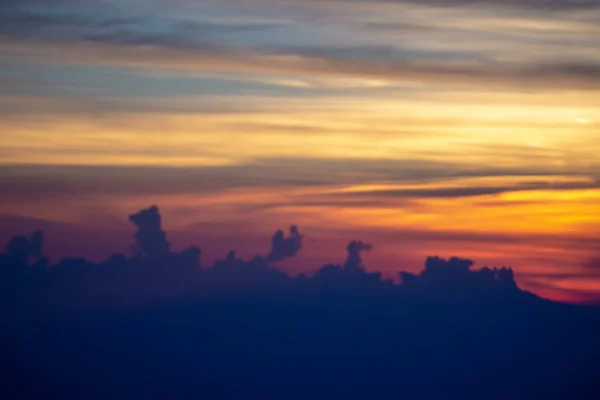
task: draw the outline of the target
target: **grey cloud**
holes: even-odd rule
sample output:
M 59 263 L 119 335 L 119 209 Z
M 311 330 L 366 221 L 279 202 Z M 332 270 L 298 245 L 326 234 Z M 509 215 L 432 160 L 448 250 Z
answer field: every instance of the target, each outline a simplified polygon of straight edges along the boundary
M 348 197 L 353 198 L 363 198 L 367 197 L 382 198 L 449 198 L 470 197 L 492 195 L 496 195 L 509 192 L 540 190 L 569 190 L 596 189 L 600 188 L 600 182 L 551 183 L 547 182 L 531 182 L 509 186 L 483 186 L 436 188 L 431 188 L 380 190 L 353 192 L 345 192 L 333 194 L 332 196 Z
M 129 29 L 142 27 L 147 20 L 139 16 L 125 16 L 115 13 L 114 15 L 99 13 L 90 14 L 78 12 L 77 7 L 70 7 L 68 11 L 55 11 L 49 8 L 43 9 L 36 7 L 26 7 L 27 2 L 19 3 L 20 7 L 9 7 L 0 12 L 0 34 L 17 39 L 26 38 L 66 41 L 80 40 L 85 38 L 88 34 Z M 41 2 L 39 4 L 49 5 Z
M 469 197 L 487 195 L 493 195 L 511 191 L 516 188 L 504 187 L 460 187 L 458 188 L 446 188 L 424 189 L 405 189 L 383 190 L 371 191 L 351 192 L 339 193 L 335 196 L 354 197 L 383 197 L 402 198 L 406 197 L 411 198 L 442 198 Z
M 579 77 L 592 80 L 596 79 L 600 79 L 600 64 L 586 63 L 572 64 L 559 62 L 553 65 L 542 65 L 529 67 L 523 71 L 524 75 L 532 77 L 538 76 L 557 77 L 565 76 L 566 77 Z
M 475 6 L 485 4 L 507 7 L 528 7 L 536 9 L 547 9 L 566 10 L 592 8 L 600 7 L 600 1 L 596 0 L 423 0 L 388 0 L 386 1 L 425 4 L 433 4 L 446 7 L 461 6 Z
M 183 20 L 176 23 L 177 30 L 183 33 L 207 35 L 225 33 L 259 31 L 269 30 L 281 28 L 286 24 L 277 22 L 249 23 L 220 23 L 208 21 L 200 21 Z
M 494 6 L 506 8 L 529 9 L 538 10 L 557 11 L 582 10 L 600 7 L 600 0 L 379 0 L 378 3 L 415 4 L 449 8 L 458 7 L 480 7 L 481 5 Z M 341 0 L 348 3 L 369 3 L 369 1 L 363 0 Z M 329 0 L 329 2 L 339 2 L 339 0 Z
M 175 113 L 200 115 L 205 114 L 229 114 L 242 113 L 249 114 L 262 112 L 270 109 L 271 105 L 263 104 L 254 104 L 229 101 L 213 96 L 206 95 L 201 98 L 188 98 L 178 99 L 168 102 L 162 102 L 155 99 L 134 98 L 92 97 L 88 94 L 84 96 L 69 96 L 55 98 L 41 97 L 10 98 L 0 96 L 0 116 L 9 117 L 16 117 L 30 115 L 41 117 L 47 116 L 52 117 L 77 114 L 85 115 L 89 117 L 98 116 L 103 116 L 107 114 L 115 115 L 136 113 L 161 114 Z M 4 83 L 0 81 L 0 88 L 7 88 Z
M 344 53 L 350 54 L 348 48 L 341 48 L 330 55 L 322 54 L 320 49 L 295 53 L 290 48 L 279 54 L 268 48 L 241 48 L 210 41 L 194 42 L 181 41 L 176 37 L 153 34 L 144 34 L 124 31 L 118 34 L 112 32 L 87 35 L 84 39 L 78 39 L 67 43 L 47 42 L 47 38 L 39 38 L 42 42 L 21 40 L 14 42 L 4 39 L 1 44 L 6 54 L 16 57 L 37 58 L 45 59 L 52 48 L 52 62 L 77 62 L 106 65 L 125 65 L 135 67 L 162 67 L 180 69 L 219 69 L 223 71 L 242 71 L 246 73 L 311 74 L 323 75 L 373 77 L 399 81 L 426 80 L 433 82 L 472 86 L 484 84 L 488 87 L 504 87 L 517 84 L 521 87 L 574 88 L 593 90 L 600 87 L 597 77 L 600 70 L 600 65 L 592 63 L 575 61 L 525 65 L 500 65 L 481 63 L 466 66 L 449 64 L 441 60 L 419 60 L 418 55 L 408 59 L 391 60 L 387 59 L 366 59 L 364 56 L 378 54 L 377 49 L 370 53 L 360 46 L 352 56 L 340 56 Z M 100 47 L 92 49 L 91 44 Z M 55 54 L 62 54 L 58 60 Z
M 550 10 L 574 10 L 595 8 L 600 6 L 600 0 L 377 0 L 374 2 L 381 3 L 414 4 L 419 5 L 427 5 L 441 7 L 458 7 L 479 6 L 484 5 L 511 8 L 522 8 Z M 375 3 L 369 0 L 309 0 L 316 4 L 330 3 L 369 4 Z M 284 3 L 301 3 L 305 4 L 309 1 L 303 0 L 284 0 Z M 266 3 L 273 2 L 273 0 L 253 0 L 257 3 Z M 178 0 L 182 2 L 190 2 L 190 0 Z
M 329 46 L 319 45 L 297 46 L 260 46 L 240 47 L 229 44 L 212 36 L 227 33 L 278 28 L 279 24 L 265 23 L 218 23 L 165 18 L 162 22 L 168 27 L 157 32 L 148 28 L 158 16 L 144 17 L 121 15 L 94 17 L 77 13 L 67 14 L 27 11 L 17 9 L 0 13 L 0 35 L 5 36 L 4 44 L 18 53 L 30 57 L 45 57 L 36 53 L 36 46 L 54 45 L 56 53 L 63 54 L 58 60 L 80 59 L 86 62 L 148 66 L 160 65 L 175 68 L 216 68 L 248 72 L 308 73 L 371 77 L 380 77 L 399 80 L 425 79 L 456 84 L 476 84 L 497 85 L 516 84 L 528 86 L 599 88 L 600 64 L 575 59 L 567 62 L 560 60 L 528 65 L 496 64 L 488 61 L 484 55 L 475 53 L 411 50 L 389 45 L 345 45 Z M 546 1 L 528 3 L 537 7 L 557 8 L 562 4 L 566 8 L 596 5 L 597 1 L 573 2 Z M 448 60 L 470 60 L 470 65 L 456 65 Z M 463 5 L 476 4 L 471 1 L 452 1 L 450 5 Z M 52 58 L 56 63 L 57 57 L 53 50 Z M 90 48 L 90 44 L 101 47 L 96 49 Z M 431 4 L 443 4 L 434 0 Z
M 331 57 L 353 59 L 360 59 L 395 60 L 402 59 L 402 54 L 398 51 L 396 47 L 389 45 L 375 45 L 330 46 L 313 47 L 309 46 L 288 46 L 266 47 L 261 49 L 265 54 L 298 56 L 320 58 L 329 58 Z
M 262 210 L 295 207 L 324 207 L 371 208 L 375 207 L 388 208 L 414 208 L 420 205 L 419 199 L 432 199 L 457 198 L 498 195 L 503 193 L 538 190 L 572 190 L 595 189 L 600 188 L 600 183 L 570 183 L 552 184 L 545 182 L 532 183 L 509 186 L 473 186 L 467 187 L 433 188 L 403 189 L 348 192 L 342 192 L 330 194 L 320 194 L 315 201 L 308 198 L 299 198 L 292 201 L 278 202 L 269 202 L 258 205 L 249 205 L 248 210 Z M 506 201 L 487 201 L 478 203 L 479 206 L 487 206 L 494 207 L 507 205 Z M 510 201 L 510 205 L 521 204 L 544 204 L 540 201 L 514 202 Z
M 92 194 L 144 195 L 155 194 L 199 193 L 206 193 L 234 188 L 247 187 L 308 186 L 330 183 L 314 176 L 297 174 L 290 176 L 278 173 L 275 169 L 248 165 L 235 165 L 191 168 L 147 167 L 95 167 L 85 166 L 81 167 L 57 166 L 8 166 L 0 167 L 0 186 L 3 190 L 0 198 L 38 198 L 59 196 L 78 193 L 79 195 Z
M 122 27 L 108 31 L 104 30 L 94 33 L 82 35 L 84 40 L 92 42 L 132 46 L 157 46 L 183 50 L 221 53 L 226 53 L 230 50 L 214 37 L 225 34 L 267 30 L 280 28 L 281 24 L 274 24 L 258 23 L 254 24 L 242 23 L 219 23 L 207 21 L 174 21 L 171 25 L 171 29 L 167 32 L 154 33 L 142 30 Z M 104 24 L 112 22 L 107 20 Z M 215 42 L 208 41 L 210 39 L 215 40 Z
M 215 47 L 202 41 L 207 37 L 222 34 L 273 29 L 281 27 L 282 23 L 237 23 L 202 21 L 180 18 L 161 18 L 155 15 L 121 15 L 122 11 L 109 13 L 101 16 L 74 11 L 59 13 L 50 13 L 46 10 L 22 10 L 18 8 L 0 12 L 0 34 L 15 38 L 29 38 L 74 41 L 79 40 L 120 45 L 148 45 L 165 46 L 174 48 L 199 50 L 199 46 Z M 166 27 L 157 33 L 147 27 L 159 23 Z
M 335 60 L 360 61 L 364 62 L 375 61 L 380 63 L 401 64 L 407 64 L 419 62 L 436 61 L 447 63 L 447 60 L 462 60 L 467 59 L 473 62 L 486 62 L 490 58 L 475 51 L 456 50 L 446 51 L 439 49 L 432 50 L 407 48 L 392 45 L 370 44 L 368 45 L 342 45 L 334 46 L 323 45 L 319 47 L 311 46 L 265 46 L 254 49 L 261 54 L 277 56 L 292 56 L 324 61 Z
M 258 159 L 235 165 L 178 168 L 160 167 L 98 166 L 0 166 L 0 185 L 3 189 L 0 199 L 60 196 L 71 193 L 83 194 L 88 193 L 144 195 L 149 194 L 205 193 L 235 188 L 252 187 L 334 186 L 373 183 L 419 183 L 440 181 L 457 178 L 500 176 L 549 176 L 582 175 L 576 170 L 541 168 L 483 168 L 474 165 L 423 160 L 391 160 L 290 158 L 286 159 Z M 442 189 L 424 189 L 401 191 L 366 192 L 346 194 L 332 194 L 319 199 L 329 201 L 337 198 L 341 201 L 396 198 L 441 197 L 470 196 L 511 190 L 556 189 L 573 189 L 589 187 L 599 187 L 598 183 L 566 183 L 553 186 L 535 182 L 525 186 L 486 188 Z

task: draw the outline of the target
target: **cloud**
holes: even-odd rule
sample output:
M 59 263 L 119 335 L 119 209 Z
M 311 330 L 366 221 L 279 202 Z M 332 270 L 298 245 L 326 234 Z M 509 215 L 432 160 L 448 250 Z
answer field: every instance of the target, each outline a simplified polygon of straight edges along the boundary
M 331 201 L 364 200 L 370 198 L 381 198 L 456 197 L 524 190 L 559 190 L 596 188 L 595 177 L 586 175 L 586 171 L 561 167 L 477 167 L 468 163 L 417 159 L 373 159 L 347 158 L 343 159 L 299 157 L 286 159 L 268 158 L 246 160 L 237 164 L 189 167 L 125 166 L 50 166 L 22 165 L 0 166 L 0 185 L 4 189 L 0 195 L 0 200 L 5 199 L 60 197 L 67 194 L 108 194 L 131 195 L 207 193 L 234 188 L 273 188 L 294 186 L 313 187 L 358 185 L 379 182 L 402 184 L 428 184 L 461 178 L 512 177 L 574 177 L 587 178 L 574 182 L 560 182 L 551 184 L 543 182 L 514 184 L 510 186 L 475 187 L 366 190 L 355 192 L 335 192 L 328 194 L 320 200 Z
M 386 1 L 402 3 L 429 4 L 445 7 L 466 6 L 475 6 L 485 4 L 503 7 L 524 7 L 536 9 L 574 10 L 600 7 L 600 1 L 596 0 L 447 0 L 427 0 L 423 1 L 417 0 L 383 0 Z
M 168 254 L 170 250 L 170 244 L 166 239 L 166 233 L 162 230 L 161 219 L 157 206 L 153 206 L 134 214 L 130 215 L 129 219 L 138 229 L 135 235 L 136 243 L 133 247 L 135 255 L 147 257 L 150 259 L 156 259 L 164 256 Z
M 475 6 L 479 4 L 494 4 L 509 7 L 521 6 L 532 7 L 536 9 L 542 8 L 561 9 L 575 9 L 600 6 L 600 0 L 379 0 L 378 3 L 407 3 L 426 4 L 441 5 L 450 7 L 459 6 Z M 19 4 L 17 5 L 53 4 L 85 3 L 86 0 L 2 0 L 1 4 L 8 5 Z M 175 4 L 182 5 L 195 2 L 188 0 L 159 0 L 153 3 Z M 336 3 L 342 2 L 355 3 L 367 3 L 371 4 L 374 2 L 362 0 L 325 0 L 325 2 L 330 1 Z M 307 3 L 303 0 L 287 0 L 283 2 L 292 3 L 296 2 Z M 268 3 L 272 0 L 254 0 L 258 3 Z M 105 3 L 117 3 L 117 0 L 109 0 Z M 234 5 L 239 0 L 231 0 Z M 149 5 L 153 1 L 147 1 Z M 322 3 L 322 0 L 317 3 Z
M 448 260 L 437 257 L 430 257 L 426 260 L 425 268 L 419 275 L 403 272 L 400 275 L 401 281 L 409 290 L 413 290 L 427 292 L 435 292 L 447 290 L 458 290 L 464 293 L 468 293 L 472 291 L 489 290 L 499 290 L 518 291 L 514 276 L 513 269 L 504 267 L 491 269 L 486 267 L 478 271 L 470 271 L 475 262 L 469 260 L 455 257 Z
M 284 231 L 279 230 L 275 233 L 272 239 L 272 245 L 271 250 L 266 257 L 266 261 L 269 263 L 276 263 L 290 257 L 294 257 L 302 248 L 303 235 L 299 233 L 298 227 L 292 225 L 289 230 L 289 236 L 285 237 Z
M 104 118 L 108 115 L 114 116 L 140 114 L 176 114 L 201 115 L 205 114 L 216 115 L 238 114 L 242 113 L 246 115 L 267 111 L 271 108 L 264 104 L 243 104 L 239 101 L 232 100 L 226 101 L 218 96 L 192 97 L 186 96 L 180 99 L 172 99 L 167 104 L 151 98 L 140 98 L 136 99 L 86 96 L 43 98 L 34 96 L 22 96 L 18 95 L 0 97 L 1 116 L 27 116 L 34 115 L 38 118 L 65 118 L 70 115 L 81 114 L 93 117 Z
M 547 190 L 557 191 L 564 190 L 573 190 L 596 189 L 600 189 L 600 182 L 570 182 L 562 183 L 542 182 L 528 182 L 506 186 L 481 186 L 459 187 L 421 188 L 416 189 L 408 188 L 406 189 L 370 190 L 334 193 L 330 196 L 337 197 L 346 197 L 358 200 L 368 198 L 416 198 L 455 198 L 497 195 L 505 193 L 526 191 Z
M 426 81 L 438 84 L 503 87 L 507 85 L 525 87 L 597 89 L 600 65 L 588 57 L 573 57 L 568 61 L 544 58 L 520 62 L 494 62 L 488 53 L 479 49 L 467 50 L 435 48 L 429 50 L 427 46 L 405 46 L 376 42 L 366 45 L 343 41 L 339 43 L 329 44 L 307 40 L 306 43 L 275 45 L 266 40 L 247 41 L 223 39 L 221 35 L 240 34 L 257 31 L 262 33 L 285 28 L 287 23 L 199 21 L 166 14 L 161 17 L 140 17 L 135 9 L 126 9 L 125 16 L 108 11 L 95 13 L 73 11 L 69 13 L 15 10 L 0 14 L 0 46 L 7 56 L 61 63 L 81 63 L 95 65 L 118 65 L 143 68 L 160 67 L 187 70 L 217 70 L 241 73 L 321 75 L 327 77 L 375 78 L 396 81 Z M 542 2 L 549 8 L 556 9 L 561 2 Z M 568 4 L 565 9 L 578 9 L 584 3 Z M 452 5 L 469 5 L 475 3 L 456 1 Z M 157 30 L 156 25 L 167 26 Z M 536 8 L 543 3 L 535 3 Z
M 596 0 L 379 0 L 374 2 L 363 0 L 325 0 L 326 3 L 371 4 L 375 3 L 380 4 L 392 4 L 407 5 L 428 6 L 444 8 L 474 8 L 484 6 L 511 9 L 523 9 L 537 11 L 555 11 L 560 12 L 596 9 L 600 7 L 600 1 Z M 293 3 L 295 0 L 288 0 Z
M 344 268 L 349 269 L 364 269 L 364 266 L 361 255 L 364 252 L 368 252 L 373 249 L 373 245 L 359 241 L 352 241 L 347 245 L 348 256 L 344 264 Z
M 253 49 L 225 46 L 208 43 L 195 44 L 184 49 L 165 45 L 170 39 L 146 37 L 120 37 L 113 43 L 109 36 L 89 38 L 90 41 L 74 41 L 69 44 L 42 40 L 1 40 L 0 47 L 7 55 L 61 63 L 79 63 L 95 65 L 119 65 L 131 67 L 152 68 L 160 67 L 187 70 L 215 70 L 253 73 L 308 74 L 386 79 L 401 82 L 407 82 L 424 80 L 439 84 L 476 86 L 483 85 L 501 87 L 519 85 L 544 88 L 593 90 L 598 88 L 597 82 L 600 66 L 591 62 L 551 63 L 517 65 L 502 67 L 491 65 L 445 65 L 441 63 L 384 60 L 376 59 L 364 60 L 342 56 L 312 55 L 287 51 L 283 53 L 274 53 L 272 49 Z M 60 59 L 48 57 L 52 54 L 61 54 Z
M 600 7 L 600 0 L 379 0 L 375 1 L 363 0 L 309 0 L 308 2 L 304 0 L 284 0 L 282 4 L 304 4 L 312 2 L 316 5 L 329 3 L 334 4 L 348 4 L 350 7 L 353 3 L 357 5 L 364 4 L 370 5 L 377 4 L 413 4 L 421 6 L 424 5 L 447 8 L 460 7 L 476 7 L 484 5 L 506 8 L 523 8 L 537 10 L 554 10 L 559 11 L 587 9 Z M 274 0 L 254 0 L 254 4 L 270 4 Z M 190 3 L 190 0 L 177 0 L 181 3 Z M 229 0 L 235 4 L 240 0 Z
M 115 296 L 137 301 L 154 296 L 199 296 L 206 290 L 236 289 L 251 290 L 263 289 L 278 290 L 306 285 L 319 287 L 324 284 L 335 286 L 339 290 L 388 290 L 392 282 L 382 281 L 380 273 L 367 273 L 361 255 L 373 249 L 373 245 L 360 241 L 351 241 L 347 247 L 347 258 L 342 266 L 330 265 L 324 267 L 316 274 L 314 279 L 294 278 L 272 268 L 272 264 L 294 256 L 302 249 L 303 236 L 295 226 L 291 226 L 288 238 L 280 230 L 274 234 L 270 251 L 265 257 L 258 255 L 248 261 L 238 258 L 232 250 L 224 260 L 218 261 L 208 270 L 200 271 L 200 248 L 192 247 L 177 253 L 171 251 L 165 232 L 162 228 L 161 217 L 158 207 L 153 206 L 130 215 L 129 220 L 137 229 L 131 259 L 126 255 L 117 254 L 100 263 L 93 263 L 82 258 L 66 258 L 48 269 L 38 267 L 31 272 L 36 274 L 28 278 L 28 266 L 39 261 L 42 255 L 42 233 L 38 231 L 30 236 L 16 236 L 8 243 L 6 254 L 0 258 L 0 266 L 5 265 L 13 274 L 12 279 L 26 279 L 21 282 L 8 282 L 8 284 L 24 284 L 32 296 L 39 296 L 43 304 L 46 296 L 73 296 L 72 288 L 83 291 L 80 295 L 93 297 L 92 293 L 96 293 L 98 300 L 105 301 Z M 456 258 L 447 261 L 439 258 L 429 258 L 422 273 L 418 276 L 406 273 L 402 275 L 407 289 L 413 290 L 416 281 L 429 290 L 454 284 L 459 281 L 469 289 L 496 285 L 516 288 L 512 269 L 485 269 L 475 272 L 470 270 L 473 262 Z M 38 293 L 40 282 L 46 282 L 49 286 Z M 83 299 L 73 299 L 78 306 Z M 403 290 L 404 286 L 397 286 L 395 290 Z M 31 277 L 33 286 L 27 286 Z
M 204 40 L 209 37 L 222 34 L 269 30 L 282 27 L 282 23 L 254 22 L 256 23 L 203 21 L 196 18 L 173 18 L 167 15 L 161 17 L 146 13 L 137 13 L 126 6 L 119 14 L 109 7 L 100 7 L 101 12 L 91 13 L 76 6 L 65 12 L 41 9 L 33 12 L 31 8 L 23 7 L 0 13 L 0 35 L 15 38 L 38 38 L 60 42 L 81 41 L 95 43 L 108 43 L 117 45 L 174 47 L 183 49 L 200 48 Z M 157 23 L 166 24 L 166 30 L 154 31 L 151 27 Z M 207 49 L 218 49 L 218 47 L 205 43 Z

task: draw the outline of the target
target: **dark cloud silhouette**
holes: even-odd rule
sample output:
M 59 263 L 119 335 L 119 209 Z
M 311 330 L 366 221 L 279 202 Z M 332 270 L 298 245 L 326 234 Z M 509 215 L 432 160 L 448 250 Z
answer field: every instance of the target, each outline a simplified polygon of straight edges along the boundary
M 289 230 L 289 236 L 285 238 L 284 231 L 279 230 L 275 233 L 272 239 L 272 245 L 270 253 L 266 257 L 267 262 L 271 263 L 271 262 L 275 263 L 294 256 L 302 249 L 302 243 L 303 235 L 300 234 L 297 226 L 291 226 Z
M 473 290 L 478 291 L 500 290 L 517 291 L 518 289 L 514 279 L 513 269 L 505 267 L 491 269 L 486 267 L 478 271 L 471 271 L 474 262 L 466 259 L 454 258 L 447 260 L 436 257 L 431 257 L 426 260 L 425 268 L 419 275 L 403 272 L 400 274 L 401 282 L 410 290 L 415 290 L 427 293 L 434 293 L 445 290 L 458 290 L 462 293 L 468 293 Z
M 347 247 L 347 257 L 342 266 L 333 265 L 325 266 L 311 279 L 292 278 L 271 266 L 287 258 L 296 256 L 302 248 L 303 236 L 295 225 L 291 227 L 287 237 L 281 229 L 273 235 L 269 252 L 265 255 L 257 255 L 248 261 L 238 258 L 233 250 L 222 260 L 216 261 L 212 268 L 201 271 L 201 250 L 195 246 L 177 253 L 172 252 L 164 230 L 158 208 L 154 206 L 129 215 L 129 220 L 136 228 L 132 257 L 116 255 L 101 263 L 93 263 L 84 259 L 67 258 L 48 269 L 36 269 L 48 286 L 37 295 L 31 292 L 26 296 L 45 304 L 44 296 L 73 296 L 73 289 L 82 290 L 88 294 L 88 299 L 103 301 L 114 296 L 134 301 L 137 297 L 146 298 L 164 295 L 175 296 L 199 294 L 203 291 L 268 288 L 277 290 L 302 284 L 307 288 L 313 285 L 320 287 L 324 284 L 333 287 L 375 290 L 389 288 L 391 282 L 381 280 L 381 274 L 367 272 L 361 254 L 373 250 L 373 245 L 360 241 L 351 241 Z M 459 283 L 466 288 L 496 286 L 516 289 L 512 269 L 485 269 L 474 272 L 470 270 L 472 262 L 459 259 L 444 260 L 433 258 L 427 260 L 425 269 L 420 275 L 402 274 L 403 286 L 398 286 L 398 290 L 417 288 L 425 290 Z M 39 230 L 29 236 L 16 236 L 8 244 L 4 261 L 23 276 L 27 276 L 29 267 L 35 264 L 39 266 L 46 262 L 42 257 L 43 235 Z M 81 299 L 75 305 L 82 305 L 86 302 Z M 96 298 L 90 294 L 96 292 Z
M 347 245 L 348 256 L 344 264 L 344 268 L 351 269 L 364 269 L 364 265 L 362 260 L 361 253 L 371 251 L 374 247 L 370 244 L 368 244 L 361 241 L 352 241 Z
M 43 236 L 40 232 L 13 238 L 0 258 L 1 366 L 6 371 L 4 388 L 11 398 L 57 397 L 65 399 L 94 398 L 105 399 L 135 398 L 285 399 L 378 398 L 478 399 L 595 398 L 600 389 L 597 378 L 600 371 L 600 309 L 550 302 L 518 289 L 510 267 L 473 269 L 473 261 L 467 259 L 430 257 L 419 274 L 401 273 L 401 284 L 383 280 L 380 273 L 367 272 L 360 254 L 373 248 L 363 241 L 351 241 L 347 247 L 348 256 L 343 265 L 325 265 L 312 276 L 290 277 L 270 264 L 296 255 L 302 248 L 302 236 L 294 226 L 287 237 L 281 230 L 275 233 L 269 253 L 244 260 L 232 252 L 209 268 L 200 269 L 200 249 L 193 247 L 177 253 L 171 251 L 157 206 L 130 215 L 137 243 L 132 256 L 117 254 L 98 264 L 72 257 L 49 267 L 42 263 Z
M 132 223 L 137 226 L 138 230 L 135 235 L 136 243 L 133 247 L 135 254 L 139 256 L 145 256 L 149 258 L 157 258 L 168 254 L 170 249 L 170 244 L 166 239 L 166 233 L 162 230 L 161 219 L 157 207 L 155 206 L 131 215 L 129 218 Z

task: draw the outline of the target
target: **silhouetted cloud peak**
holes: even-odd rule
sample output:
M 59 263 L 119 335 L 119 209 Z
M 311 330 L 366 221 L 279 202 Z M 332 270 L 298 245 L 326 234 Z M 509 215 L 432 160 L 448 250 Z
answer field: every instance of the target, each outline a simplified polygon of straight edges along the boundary
M 289 230 L 289 236 L 285 237 L 284 231 L 280 230 L 276 231 L 272 238 L 272 245 L 270 253 L 267 255 L 266 260 L 269 263 L 275 263 L 283 260 L 287 258 L 294 257 L 302 248 L 303 235 L 300 234 L 297 226 L 291 226 Z
M 359 241 L 353 241 L 348 244 L 347 249 L 348 255 L 346 260 L 344 264 L 344 268 L 349 269 L 364 269 L 364 266 L 361 255 L 364 252 L 368 252 L 373 249 L 373 245 Z
M 507 267 L 497 268 L 493 268 L 485 267 L 477 271 L 471 271 L 474 261 L 454 257 L 447 260 L 436 256 L 426 259 L 425 268 L 419 275 L 403 272 L 399 275 L 404 286 L 408 288 L 426 291 L 452 290 L 469 291 L 475 290 L 504 289 L 511 289 L 518 290 L 514 277 L 513 269 Z
M 446 273 L 468 273 L 474 262 L 470 260 L 454 257 L 448 260 L 446 260 L 436 256 L 437 257 L 430 257 L 426 260 L 425 267 L 425 273 L 433 274 Z
M 166 233 L 162 230 L 160 213 L 157 206 L 153 206 L 147 209 L 142 210 L 135 214 L 130 215 L 129 219 L 138 229 L 135 235 L 136 243 L 132 248 L 137 256 L 152 258 L 163 256 L 169 253 L 170 249 L 170 244 L 166 239 Z

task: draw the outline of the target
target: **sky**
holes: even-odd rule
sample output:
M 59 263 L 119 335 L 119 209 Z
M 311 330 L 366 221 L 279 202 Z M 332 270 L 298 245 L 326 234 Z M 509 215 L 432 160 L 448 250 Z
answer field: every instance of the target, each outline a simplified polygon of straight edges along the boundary
M 46 230 L 49 257 L 82 256 L 100 259 L 124 248 L 133 231 L 126 216 L 153 203 L 159 206 L 170 241 L 178 248 L 194 243 L 202 248 L 204 263 L 223 256 L 233 247 L 246 258 L 267 248 L 273 230 L 296 224 L 306 236 L 302 254 L 279 267 L 291 273 L 315 271 L 322 263 L 343 261 L 348 240 L 361 239 L 375 246 L 365 259 L 368 268 L 393 277 L 398 270 L 419 271 L 428 255 L 469 257 L 480 266 L 513 266 L 520 287 L 553 299 L 577 301 L 599 296 L 600 277 L 600 1 L 400 0 L 205 0 L 0 0 L 0 242 L 5 243 L 12 234 L 40 228 Z

